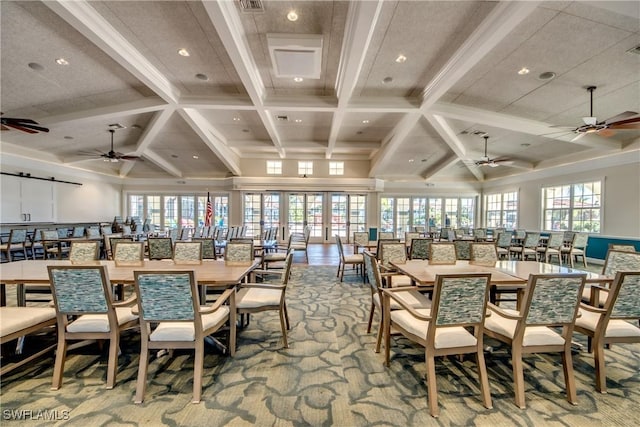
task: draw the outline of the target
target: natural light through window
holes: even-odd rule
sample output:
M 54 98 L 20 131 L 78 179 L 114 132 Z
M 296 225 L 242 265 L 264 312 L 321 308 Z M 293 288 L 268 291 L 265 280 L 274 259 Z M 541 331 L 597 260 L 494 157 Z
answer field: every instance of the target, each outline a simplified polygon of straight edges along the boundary
M 281 175 L 282 173 L 282 162 L 280 161 L 267 161 L 267 174 L 272 175 Z
M 313 173 L 313 162 L 311 161 L 299 161 L 298 164 L 298 174 L 303 176 L 312 175 Z
M 600 233 L 602 189 L 601 181 L 584 183 L 547 187 L 542 189 L 543 207 L 543 226 L 544 230 L 556 231 L 565 230 Z
M 330 162 L 329 163 L 329 175 L 344 175 L 344 162 L 340 161 L 332 162 L 334 161 Z

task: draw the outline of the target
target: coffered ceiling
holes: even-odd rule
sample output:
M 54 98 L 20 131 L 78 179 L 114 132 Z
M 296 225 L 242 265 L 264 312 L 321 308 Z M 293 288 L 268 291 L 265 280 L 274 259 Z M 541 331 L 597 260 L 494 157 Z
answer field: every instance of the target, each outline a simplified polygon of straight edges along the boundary
M 1 1 L 1 107 L 5 117 L 31 118 L 50 129 L 49 133 L 27 134 L 13 129 L 0 133 L 3 151 L 106 174 L 130 178 L 209 178 L 265 175 L 242 167 L 245 159 L 369 161 L 369 176 L 383 179 L 473 183 L 627 151 L 638 157 L 640 129 L 629 129 L 578 136 L 574 131 L 590 113 L 588 86 L 595 86 L 593 114 L 599 122 L 624 112 L 640 112 L 640 2 L 463 1 L 44 1 Z M 268 34 L 321 35 L 320 77 L 301 80 L 276 76 L 269 51 Z M 123 125 L 114 135 L 115 151 L 141 157 L 141 161 L 104 162 L 99 155 L 110 150 L 109 124 Z M 498 167 L 475 166 L 484 154 L 484 134 L 488 134 L 488 156 L 509 158 Z M 283 54 L 303 55 L 294 45 Z M 286 17 L 292 10 L 298 15 L 294 22 Z M 295 55 L 294 68 L 304 65 Z M 55 63 L 63 57 L 67 65 Z M 189 56 L 178 54 L 184 48 Z

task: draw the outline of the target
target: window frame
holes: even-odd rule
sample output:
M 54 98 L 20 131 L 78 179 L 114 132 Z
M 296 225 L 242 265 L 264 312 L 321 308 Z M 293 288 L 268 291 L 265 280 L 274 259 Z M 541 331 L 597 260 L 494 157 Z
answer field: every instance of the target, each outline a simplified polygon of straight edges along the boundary
M 596 178 L 585 181 L 583 180 L 542 186 L 540 194 L 541 198 L 541 229 L 547 231 L 562 231 L 585 232 L 597 234 L 602 234 L 603 230 L 604 220 L 603 216 L 604 212 L 605 182 L 605 178 Z M 599 193 L 591 192 L 590 198 L 597 198 L 597 202 L 587 206 L 576 207 L 577 188 L 581 186 L 583 189 L 588 186 L 597 186 L 599 187 Z M 576 220 L 576 212 L 585 212 L 588 211 L 597 211 L 597 214 L 591 215 L 588 221 L 584 220 L 584 214 L 580 220 Z M 563 194 L 557 197 L 549 196 L 547 192 L 559 190 L 557 189 L 568 188 L 568 193 L 565 197 Z M 558 212 L 561 216 L 563 211 L 567 211 L 563 218 L 566 218 L 566 227 L 562 228 L 562 220 L 558 220 L 558 227 L 554 227 L 554 217 L 558 219 Z M 567 199 L 566 206 L 556 207 L 548 207 L 549 202 L 556 204 L 552 201 Z M 585 223 L 597 223 L 597 228 L 590 227 L 587 229 L 583 228 Z M 577 228 L 577 223 L 582 225 Z M 591 219 L 596 216 L 596 220 Z M 584 189 L 582 193 L 584 198 Z

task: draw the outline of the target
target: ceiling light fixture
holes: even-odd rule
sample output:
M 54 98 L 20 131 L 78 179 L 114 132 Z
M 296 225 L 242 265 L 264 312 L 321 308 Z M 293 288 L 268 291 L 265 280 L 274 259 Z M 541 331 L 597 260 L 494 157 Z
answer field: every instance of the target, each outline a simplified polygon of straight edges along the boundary
M 304 79 L 301 77 L 294 77 L 294 82 L 302 82 Z
M 28 63 L 28 67 L 32 69 L 37 71 L 41 71 L 44 70 L 44 66 L 41 65 L 41 64 L 34 62 L 30 62 L 32 63 Z
M 557 75 L 553 72 L 548 71 L 550 72 L 545 72 L 541 73 L 538 77 L 539 80 L 543 80 L 543 81 L 552 79 Z
M 233 121 L 240 121 L 240 118 L 238 117 L 233 117 Z
M 414 159 L 409 159 L 408 161 L 409 163 L 413 163 L 414 161 Z
M 295 119 L 296 124 L 297 123 L 301 123 L 303 121 L 300 119 Z
M 69 63 L 66 59 L 62 58 L 58 58 L 54 61 L 59 65 L 69 65 Z
M 361 123 L 365 124 L 369 124 L 370 122 L 370 121 L 366 119 L 361 121 L 363 122 Z
M 298 17 L 298 15 L 294 10 L 290 10 L 287 15 L 287 19 L 292 22 L 293 22 L 297 21 Z
M 192 158 L 195 159 L 199 159 L 199 156 L 195 155 L 193 155 Z
M 189 51 L 185 48 L 181 48 L 179 49 L 178 49 L 177 53 L 181 56 L 185 57 L 189 57 L 190 55 Z
M 204 81 L 208 81 L 209 79 L 209 77 L 205 74 L 199 73 L 195 75 L 196 78 Z
M 407 59 L 407 57 L 401 54 L 399 54 L 397 58 L 396 57 L 395 62 L 400 63 L 404 63 Z
M 519 75 L 524 75 L 529 74 L 530 70 L 526 67 L 522 67 L 518 72 Z
M 381 81 L 385 84 L 391 83 L 393 80 L 393 78 L 388 76 L 389 77 L 386 77 Z

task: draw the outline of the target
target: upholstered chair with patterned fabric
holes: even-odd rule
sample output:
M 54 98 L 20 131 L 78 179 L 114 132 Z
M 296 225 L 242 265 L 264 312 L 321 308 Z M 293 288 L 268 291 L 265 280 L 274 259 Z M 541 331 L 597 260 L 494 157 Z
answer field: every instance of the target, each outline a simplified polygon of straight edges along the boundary
M 114 253 L 115 245 L 120 242 L 132 242 L 134 238 L 130 237 L 123 237 L 121 233 L 116 233 L 109 235 L 105 236 L 105 247 L 107 251 L 107 255 L 108 259 L 113 260 L 114 258 Z
M 147 240 L 149 255 L 149 260 L 172 259 L 173 257 L 173 247 L 172 243 L 171 238 L 167 237 L 149 237 Z
M 340 236 L 336 234 L 335 238 L 339 254 L 339 262 L 337 274 L 336 276 L 339 277 L 341 282 L 343 281 L 344 273 L 346 266 L 350 265 L 355 268 L 356 273 L 360 273 L 364 279 L 364 272 L 363 268 L 364 262 L 362 253 L 352 254 L 345 254 L 343 245 Z
M 536 248 L 539 246 L 540 234 L 539 232 L 527 232 L 523 241 L 522 244 L 514 245 L 509 248 L 510 253 L 515 255 L 518 259 L 526 261 L 527 257 L 532 257 L 537 261 L 537 253 Z
M 411 286 L 413 284 L 411 280 L 408 276 L 398 273 L 396 268 L 391 263 L 404 264 L 407 260 L 406 248 L 403 242 L 384 242 L 383 240 L 379 246 L 380 250 L 378 255 L 379 259 L 379 267 L 383 275 L 387 287 Z
M 435 242 L 430 245 L 429 250 L 429 264 L 455 264 L 457 259 L 456 248 L 453 242 Z
M 456 249 L 456 256 L 458 260 L 470 260 L 470 245 L 472 242 L 468 240 L 456 240 L 453 242 Z
M 551 275 L 530 275 L 524 295 L 520 311 L 501 308 L 491 304 L 489 306 L 491 313 L 485 320 L 485 335 L 511 346 L 515 396 L 515 402 L 518 407 L 525 408 L 525 394 L 524 373 L 522 357 L 525 354 L 540 353 L 561 353 L 568 402 L 577 405 L 577 398 L 573 368 L 571 345 L 573 330 L 581 296 L 587 275 Z
M 586 256 L 586 250 L 588 242 L 589 235 L 586 233 L 573 233 L 570 245 L 568 246 L 563 246 L 561 249 L 562 254 L 567 257 L 569 263 L 572 268 L 574 267 L 574 262 L 579 258 L 577 257 L 582 257 L 584 267 L 587 267 Z
M 194 349 L 195 353 L 192 403 L 197 403 L 201 401 L 204 350 L 204 339 L 224 326 L 230 325 L 228 349 L 231 356 L 235 355 L 236 323 L 235 289 L 228 289 L 210 306 L 200 304 L 199 293 L 193 271 L 135 271 L 134 276 L 141 330 L 141 348 L 135 399 L 135 403 L 142 403 L 146 392 L 147 374 L 150 350 L 171 349 Z
M 411 245 L 412 240 L 415 238 L 419 238 L 420 234 L 417 232 L 405 232 L 404 241 L 407 254 L 409 253 Z
M 382 231 L 381 230 L 378 234 L 378 238 L 379 240 L 394 239 L 396 238 L 394 232 Z
M 254 261 L 254 256 L 253 243 L 239 242 L 228 242 L 225 249 L 224 257 L 226 265 L 249 265 Z
M 174 245 L 174 255 L 173 259 L 175 264 L 199 264 L 202 262 L 203 256 L 202 242 L 198 241 L 185 242 L 183 241 L 177 241 Z
M 26 243 L 27 239 L 27 229 L 11 229 L 7 243 L 0 244 L 0 252 L 4 253 L 9 262 L 13 261 L 12 252 L 22 252 L 23 259 L 27 259 Z
M 367 251 L 363 252 L 365 269 L 370 287 L 372 299 L 367 328 L 367 333 L 371 332 L 374 314 L 377 308 L 379 313 L 380 321 L 377 334 L 377 338 L 375 352 L 379 354 L 382 340 L 383 326 L 382 291 L 384 284 L 377 260 L 372 253 Z M 416 287 L 412 287 L 403 292 L 399 292 L 395 294 L 397 298 L 401 298 L 409 305 L 414 308 L 430 308 L 431 302 L 428 297 L 421 293 Z M 395 310 L 403 308 L 393 300 L 391 302 L 391 310 Z
M 58 342 L 52 384 L 53 389 L 59 389 L 62 383 L 68 341 L 85 340 L 109 340 L 109 352 L 107 370 L 107 389 L 114 388 L 118 364 L 119 341 L 121 331 L 138 327 L 138 316 L 132 313 L 133 298 L 119 303 L 113 303 L 111 295 L 111 288 L 105 266 L 47 266 L 57 316 Z M 70 316 L 74 316 L 72 321 Z
M 477 228 L 473 230 L 473 236 L 475 240 L 475 241 L 479 242 L 484 241 L 487 239 L 487 233 L 486 229 L 482 228 Z
M 614 250 L 609 250 L 605 259 L 602 274 L 606 276 L 613 277 L 619 272 L 635 272 L 640 271 L 640 253 Z M 608 297 L 608 293 L 606 289 L 601 289 L 596 293 L 591 293 L 590 285 L 586 285 L 583 292 L 582 301 L 594 306 L 603 307 Z
M 281 276 L 280 283 L 270 283 L 266 282 L 256 283 L 243 283 L 239 286 L 236 297 L 236 305 L 237 311 L 242 317 L 247 316 L 247 323 L 250 314 L 265 311 L 278 311 L 283 338 L 284 348 L 288 348 L 287 330 L 291 329 L 286 304 L 286 289 L 290 276 L 291 268 L 293 257 L 293 250 L 286 255 L 283 272 Z
M 216 259 L 215 246 L 215 241 L 210 238 L 203 238 L 199 239 L 192 239 L 193 242 L 202 242 L 202 254 L 203 252 L 202 259 Z
M 508 260 L 510 257 L 510 253 L 509 249 L 512 245 L 512 233 L 504 231 L 499 233 L 498 234 L 496 240 L 496 248 L 499 258 L 506 257 Z
M 134 266 L 143 264 L 144 250 L 144 242 L 122 241 L 118 241 L 113 248 L 114 253 L 113 258 L 116 265 L 123 265 Z
M 634 272 L 618 272 L 611 286 L 606 293 L 607 297 L 602 308 L 582 303 L 579 310 L 580 314 L 576 320 L 574 331 L 588 336 L 588 352 L 594 351 L 594 357 L 596 384 L 596 390 L 606 394 L 605 348 L 614 343 L 640 343 L 640 329 L 637 324 L 640 319 L 640 271 Z M 601 288 L 592 285 L 591 291 L 597 293 Z M 596 301 L 599 296 L 595 296 Z
M 498 260 L 497 250 L 495 244 L 490 242 L 475 242 L 470 244 L 470 263 L 472 264 L 488 266 L 494 266 Z
M 41 230 L 42 242 L 43 247 L 45 251 L 45 258 L 49 258 L 54 257 L 58 259 L 62 259 L 63 255 L 68 255 L 69 247 L 64 246 L 64 248 L 60 243 L 59 238 L 57 230 Z
M 430 238 L 413 238 L 411 246 L 409 252 L 409 259 L 428 259 L 429 255 L 429 246 L 434 240 Z
M 71 237 L 75 238 L 79 238 L 84 237 L 85 233 L 85 228 L 80 226 L 74 226 L 72 230 L 72 232 Z
M 369 241 L 369 236 L 367 232 L 354 232 L 353 243 L 353 248 L 354 254 L 360 252 L 361 247 L 357 246 L 360 245 L 367 245 Z
M 414 226 L 414 231 L 419 234 L 424 233 L 425 231 L 425 226 Z
M 397 293 L 404 292 L 405 288 L 383 289 L 385 356 L 385 365 L 390 366 L 390 335 L 392 330 L 400 332 L 408 339 L 425 347 L 425 356 L 427 369 L 426 378 L 428 390 L 428 402 L 431 415 L 435 417 L 439 415 L 435 361 L 435 357 L 459 354 L 475 354 L 483 403 L 486 408 L 492 408 L 490 390 L 484 357 L 483 340 L 483 324 L 485 319 L 489 294 L 490 274 L 462 274 L 458 275 L 438 275 L 435 280 L 431 305 L 429 309 L 422 308 L 416 309 L 397 297 Z M 401 310 L 391 310 L 391 300 L 402 306 Z
M 79 241 L 73 241 L 71 245 L 69 256 L 69 260 L 74 263 L 79 263 L 83 262 L 94 261 L 98 259 L 99 255 L 99 241 L 89 241 L 85 242 Z
M 562 263 L 561 249 L 563 245 L 564 239 L 564 233 L 560 232 L 555 232 L 550 234 L 548 239 L 546 245 L 537 247 L 536 250 L 539 260 L 548 263 L 551 257 L 555 256 L 558 260 L 559 265 L 563 264 Z
M 86 235 L 88 239 L 99 239 L 100 237 L 100 229 L 96 227 L 90 227 L 86 229 Z
M 637 252 L 635 245 L 629 244 L 609 244 L 608 246 L 608 250 L 612 250 L 630 252 Z

